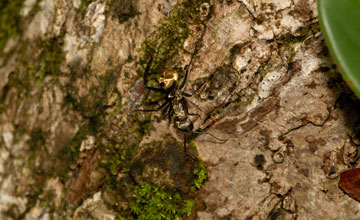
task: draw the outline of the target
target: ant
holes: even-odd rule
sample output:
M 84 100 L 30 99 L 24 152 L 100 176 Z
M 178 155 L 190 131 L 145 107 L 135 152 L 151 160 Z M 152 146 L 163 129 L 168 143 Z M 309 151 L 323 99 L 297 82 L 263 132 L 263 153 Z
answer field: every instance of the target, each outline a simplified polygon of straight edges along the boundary
M 169 121 L 173 119 L 175 127 L 179 130 L 186 133 L 191 131 L 194 134 L 208 134 L 218 140 L 224 142 L 228 141 L 216 137 L 208 132 L 197 130 L 193 132 L 193 123 L 188 116 L 192 115 L 199 116 L 198 114 L 189 113 L 187 103 L 189 102 L 196 105 L 186 98 L 192 97 L 193 95 L 183 91 L 188 77 L 190 66 L 196 53 L 197 49 L 197 44 L 193 53 L 189 64 L 185 68 L 185 73 L 184 78 L 180 85 L 178 86 L 179 73 L 175 70 L 167 70 L 162 73 L 158 81 L 161 88 L 147 86 L 147 80 L 150 68 L 153 58 L 151 55 L 144 72 L 144 88 L 155 92 L 166 93 L 165 102 L 155 109 L 140 109 L 135 111 L 144 111 L 148 112 L 153 111 L 158 111 L 162 110 L 163 114 L 168 114 Z M 186 136 L 184 133 L 184 149 L 186 154 Z

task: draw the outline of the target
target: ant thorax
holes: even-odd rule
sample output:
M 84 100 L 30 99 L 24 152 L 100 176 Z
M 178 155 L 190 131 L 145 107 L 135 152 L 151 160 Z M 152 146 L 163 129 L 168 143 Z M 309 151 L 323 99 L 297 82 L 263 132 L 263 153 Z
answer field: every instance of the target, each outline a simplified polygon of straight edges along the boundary
M 182 102 L 177 98 L 179 97 L 175 97 L 173 101 L 173 108 L 175 120 L 180 120 L 180 121 L 185 119 L 187 118 L 186 111 L 184 107 Z

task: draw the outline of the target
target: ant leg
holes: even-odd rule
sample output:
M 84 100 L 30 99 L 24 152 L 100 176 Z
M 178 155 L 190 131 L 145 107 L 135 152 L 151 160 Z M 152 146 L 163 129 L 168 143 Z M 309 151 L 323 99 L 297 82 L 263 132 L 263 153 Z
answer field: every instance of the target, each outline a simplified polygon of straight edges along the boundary
M 187 105 L 187 102 L 189 102 L 197 107 L 201 112 L 201 109 L 196 105 L 192 102 L 184 98 L 181 102 L 187 116 L 188 115 L 200 117 L 200 115 L 196 113 L 189 113 Z
M 147 83 L 147 78 L 150 68 L 153 58 L 153 57 L 150 53 L 150 60 L 148 62 L 143 75 L 144 83 L 145 86 Z
M 191 154 L 188 154 L 187 149 L 187 147 L 186 142 L 187 142 L 186 138 L 186 134 L 184 134 L 184 152 L 185 156 L 188 156 L 192 159 L 196 161 L 198 160 L 198 157 Z
M 219 138 L 214 135 L 210 133 L 205 131 L 201 131 L 199 128 L 197 131 L 193 131 L 194 134 L 207 134 L 216 139 L 220 141 L 222 142 L 220 143 L 224 143 L 227 142 L 228 139 L 223 139 Z
M 194 95 L 192 94 L 188 94 L 190 93 L 183 92 L 182 94 L 186 97 L 192 97 Z
M 171 122 L 171 121 L 173 113 L 173 109 L 172 105 L 169 105 L 168 118 L 170 124 Z
M 170 125 L 171 121 L 172 111 L 172 106 L 170 102 L 162 111 L 162 115 L 167 115 L 168 117 L 168 122 Z
M 182 92 L 183 96 L 187 97 L 191 97 L 196 94 L 197 94 L 197 92 L 201 89 L 205 87 L 203 87 L 206 82 L 204 81 L 192 94 L 184 92 L 183 93 Z
M 145 85 L 145 79 L 144 82 L 144 88 L 145 88 L 152 91 L 159 92 L 163 92 L 163 90 L 159 88 L 151 87 Z
M 150 60 L 149 60 L 145 69 L 143 77 L 144 81 L 144 88 L 146 88 L 146 89 L 158 92 L 162 92 L 162 89 L 148 86 L 146 85 L 148 81 L 148 78 L 147 80 L 149 73 L 149 72 L 153 58 L 153 57 L 150 53 Z
M 198 48 L 200 40 L 198 40 L 195 46 L 194 52 L 192 54 L 190 62 L 185 68 L 186 70 L 185 74 L 184 79 L 181 84 L 179 88 L 180 91 L 185 85 L 187 80 L 187 79 L 190 68 L 191 64 L 192 66 L 193 60 L 194 58 L 197 53 Z
M 186 142 L 186 134 L 184 134 L 184 151 L 185 155 L 187 155 L 187 151 Z
M 162 114 L 165 115 L 169 109 L 169 106 L 171 105 L 167 105 L 166 107 L 162 109 Z
M 188 99 L 185 99 L 185 100 L 193 105 L 201 111 L 203 110 L 197 105 L 193 102 Z
M 169 102 L 171 100 L 166 100 L 162 105 L 155 109 L 137 109 L 133 111 L 140 111 L 149 112 L 158 111 L 165 107 Z

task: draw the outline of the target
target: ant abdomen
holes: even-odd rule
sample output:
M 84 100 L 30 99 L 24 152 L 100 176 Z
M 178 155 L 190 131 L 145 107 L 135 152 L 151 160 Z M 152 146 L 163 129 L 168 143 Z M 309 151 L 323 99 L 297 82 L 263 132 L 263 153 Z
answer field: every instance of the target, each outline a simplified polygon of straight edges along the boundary
M 174 122 L 176 127 L 180 130 L 185 132 L 192 131 L 193 129 L 193 125 L 192 121 L 188 118 L 186 118 L 182 120 L 175 120 Z

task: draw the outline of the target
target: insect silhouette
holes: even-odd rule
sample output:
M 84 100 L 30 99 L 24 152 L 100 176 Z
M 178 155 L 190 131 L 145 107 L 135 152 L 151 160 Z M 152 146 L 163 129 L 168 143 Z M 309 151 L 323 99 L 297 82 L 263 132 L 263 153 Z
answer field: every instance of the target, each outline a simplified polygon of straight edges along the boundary
M 147 83 L 148 72 L 152 61 L 152 56 L 148 63 L 144 73 L 144 87 L 149 90 L 157 92 L 165 93 L 165 102 L 155 109 L 144 109 L 139 111 L 158 111 L 162 110 L 164 114 L 168 114 L 169 120 L 173 119 L 175 127 L 184 132 L 191 131 L 193 128 L 193 124 L 187 115 L 197 115 L 195 114 L 190 114 L 188 111 L 187 101 L 185 97 L 190 97 L 193 95 L 183 92 L 183 89 L 187 79 L 189 67 L 186 68 L 184 79 L 178 88 L 177 83 L 179 76 L 178 72 L 175 70 L 167 70 L 163 72 L 159 79 L 159 84 L 162 88 L 151 87 L 146 85 Z
M 188 98 L 194 95 L 184 92 L 184 88 L 186 84 L 190 68 L 197 50 L 197 44 L 195 50 L 191 57 L 190 63 L 185 67 L 185 74 L 183 79 L 179 86 L 178 84 L 179 76 L 178 72 L 175 70 L 167 70 L 162 73 L 158 80 L 160 88 L 155 87 L 147 86 L 149 72 L 153 58 L 151 55 L 150 58 L 145 69 L 144 74 L 144 88 L 154 92 L 165 93 L 165 101 L 161 105 L 154 109 L 139 109 L 135 111 L 144 111 L 148 112 L 153 111 L 161 111 L 169 117 L 169 121 L 173 121 L 176 128 L 184 133 L 184 149 L 186 154 L 186 133 L 190 132 L 194 134 L 208 134 L 218 140 L 223 142 L 228 141 L 216 137 L 208 132 L 199 130 L 193 131 L 194 127 L 193 123 L 189 117 L 190 116 L 200 116 L 197 114 L 189 113 L 188 106 L 189 102 L 196 106 L 196 105 L 187 99 Z

